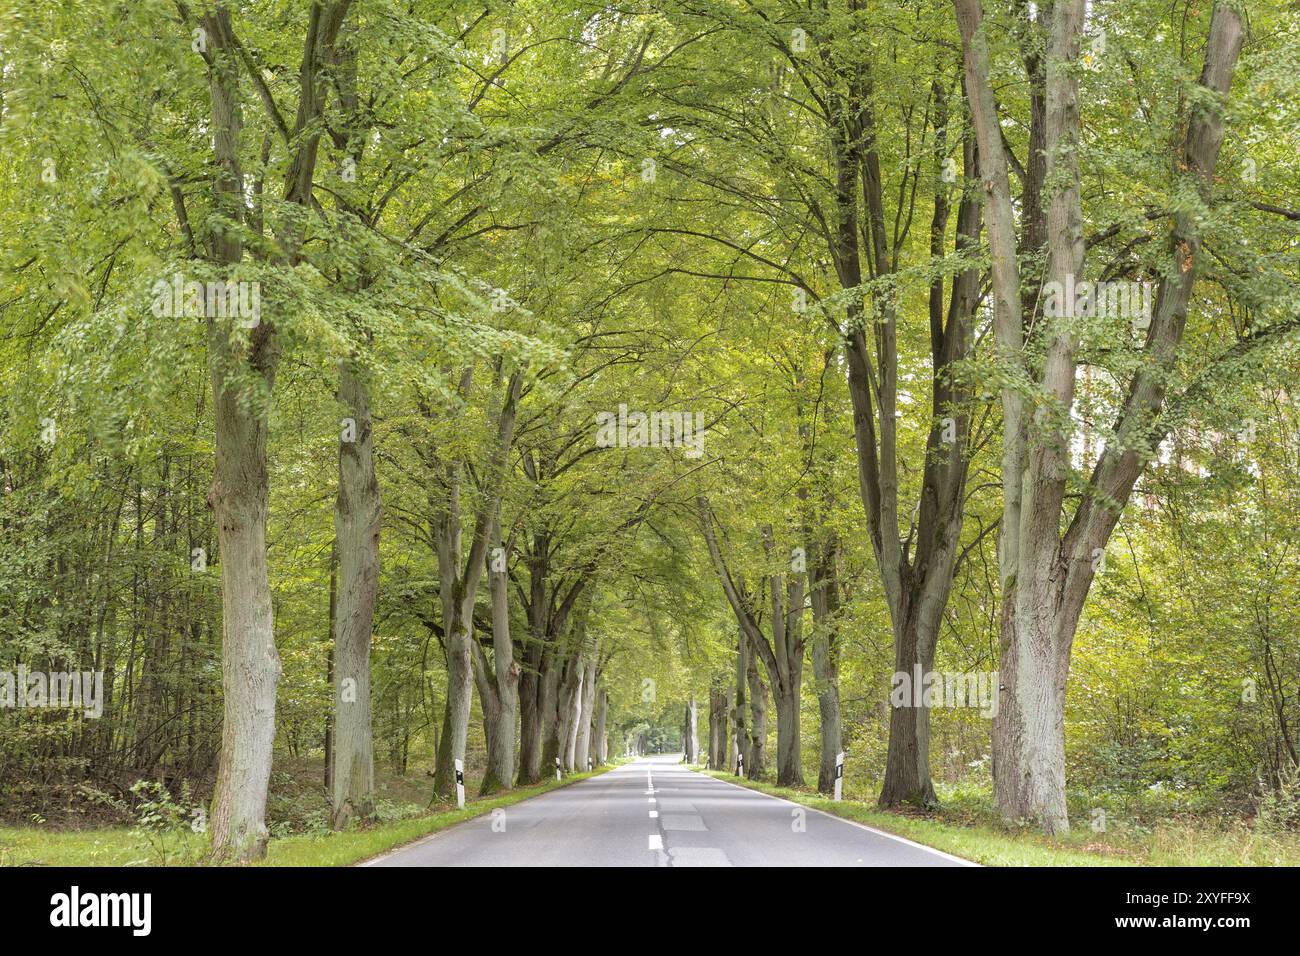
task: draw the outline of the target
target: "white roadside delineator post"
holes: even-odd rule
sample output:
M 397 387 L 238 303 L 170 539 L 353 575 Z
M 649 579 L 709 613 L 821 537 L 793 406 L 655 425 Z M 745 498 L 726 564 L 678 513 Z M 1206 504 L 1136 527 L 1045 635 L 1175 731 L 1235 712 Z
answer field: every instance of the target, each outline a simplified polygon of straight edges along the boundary
M 463 761 L 457 758 L 454 762 L 457 802 L 458 808 L 464 808 L 465 804 L 465 794 L 463 766 Z
M 744 757 L 743 752 L 738 751 L 737 764 L 737 769 L 736 774 L 740 777 L 744 777 Z
M 589 756 L 588 759 L 588 771 L 591 772 L 594 768 L 593 758 Z
M 833 800 L 840 801 L 842 797 L 843 769 L 845 754 L 841 752 L 837 754 L 836 759 Z
M 560 781 L 562 779 L 560 761 L 558 757 L 555 757 L 555 767 L 556 781 Z

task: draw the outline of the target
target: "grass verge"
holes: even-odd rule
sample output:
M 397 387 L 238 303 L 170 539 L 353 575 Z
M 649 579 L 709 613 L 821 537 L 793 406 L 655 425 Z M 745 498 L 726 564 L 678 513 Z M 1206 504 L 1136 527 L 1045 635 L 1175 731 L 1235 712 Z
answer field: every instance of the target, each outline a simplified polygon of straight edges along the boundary
M 120 867 L 125 866 L 196 865 L 208 851 L 207 836 L 183 831 L 149 841 L 137 830 L 122 827 L 69 831 L 56 831 L 35 827 L 0 827 L 0 866 Z M 534 786 L 467 801 L 465 809 L 445 809 L 414 817 L 344 831 L 301 834 L 270 840 L 267 859 L 256 865 L 293 867 L 344 866 L 358 863 L 461 822 L 606 772 L 611 766 L 589 773 L 572 774 L 559 781 L 550 780 Z
M 984 821 L 945 819 L 943 810 L 933 814 L 892 812 L 879 809 L 875 804 L 852 800 L 834 801 L 814 792 L 787 788 L 739 778 L 727 772 L 700 769 L 704 774 L 867 825 L 984 865 L 1001 866 L 1300 866 L 1300 834 L 1262 834 L 1240 824 L 1217 828 L 1181 821 L 1170 821 L 1145 830 L 1111 834 L 1093 833 L 1089 827 L 1078 827 L 1062 837 L 1052 838 L 1027 830 L 1014 830 Z

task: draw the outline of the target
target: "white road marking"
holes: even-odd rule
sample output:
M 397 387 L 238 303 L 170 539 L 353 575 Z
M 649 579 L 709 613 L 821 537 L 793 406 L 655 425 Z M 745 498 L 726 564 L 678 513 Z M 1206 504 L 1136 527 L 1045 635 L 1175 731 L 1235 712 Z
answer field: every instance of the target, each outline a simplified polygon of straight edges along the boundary
M 649 817 L 652 819 L 658 818 L 659 814 L 657 810 L 649 810 Z
M 663 849 L 662 837 L 657 834 L 651 834 L 648 839 L 648 849 L 653 851 Z
M 810 812 L 836 822 L 850 825 L 888 839 L 911 846 L 968 867 L 977 867 L 982 866 L 974 861 L 965 859 L 888 832 L 852 820 L 799 804 L 781 797 L 769 794 L 722 779 L 713 777 L 707 777 L 729 786 L 763 796 L 794 807 L 801 807 Z

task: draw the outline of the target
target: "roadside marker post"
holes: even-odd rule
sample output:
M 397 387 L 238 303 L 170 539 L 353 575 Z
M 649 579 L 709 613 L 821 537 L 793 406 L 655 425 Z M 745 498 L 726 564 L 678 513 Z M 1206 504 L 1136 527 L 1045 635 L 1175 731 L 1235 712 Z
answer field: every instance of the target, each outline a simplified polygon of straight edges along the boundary
M 588 773 L 594 770 L 594 764 L 593 759 L 590 755 L 587 762 L 588 764 Z
M 562 779 L 560 761 L 557 756 L 555 759 L 555 768 L 556 780 L 557 782 Z
M 842 795 L 843 769 L 845 754 L 841 752 L 837 754 L 836 761 L 833 799 L 840 802 Z
M 456 759 L 454 762 L 457 802 L 458 808 L 464 808 L 465 804 L 464 768 L 462 760 Z
M 742 751 L 738 751 L 737 762 L 737 769 L 736 774 L 740 777 L 744 777 L 744 756 Z

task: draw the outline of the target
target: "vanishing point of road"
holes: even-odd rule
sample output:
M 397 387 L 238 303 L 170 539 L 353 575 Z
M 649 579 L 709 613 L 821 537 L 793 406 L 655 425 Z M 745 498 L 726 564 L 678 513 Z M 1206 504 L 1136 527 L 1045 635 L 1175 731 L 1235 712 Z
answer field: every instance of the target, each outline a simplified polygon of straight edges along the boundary
M 643 758 L 603 774 L 521 802 L 452 827 L 363 864 L 373 866 L 967 866 L 970 862 L 880 831 L 689 770 L 674 756 Z

